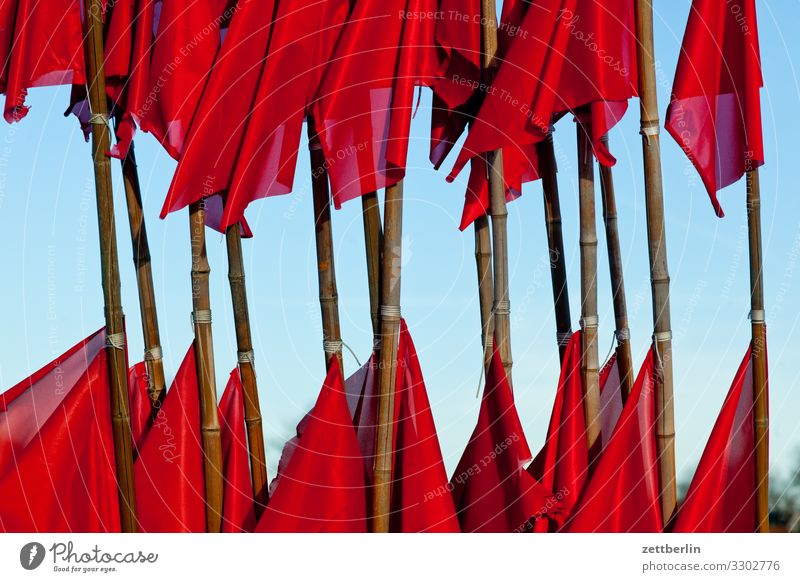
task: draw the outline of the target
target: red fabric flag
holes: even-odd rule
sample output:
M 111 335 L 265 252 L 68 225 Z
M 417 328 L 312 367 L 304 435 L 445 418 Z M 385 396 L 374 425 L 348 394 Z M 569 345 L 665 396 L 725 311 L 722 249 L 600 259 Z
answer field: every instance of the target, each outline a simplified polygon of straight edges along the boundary
M 134 464 L 138 516 L 141 532 L 206 532 L 203 456 L 200 428 L 200 409 L 194 345 L 188 351 L 139 451 L 139 455 Z
M 162 219 L 170 212 L 176 211 L 205 196 L 227 191 L 230 187 L 245 131 L 270 44 L 270 36 L 278 4 L 275 0 L 252 0 L 242 4 L 232 18 L 227 34 L 198 105 L 196 114 L 188 131 L 186 143 L 171 183 L 161 214 Z M 222 225 L 221 213 L 218 221 Z
M 136 450 L 141 446 L 146 435 L 150 427 L 150 419 L 152 407 L 148 390 L 149 385 L 146 364 L 142 361 L 129 368 L 128 376 L 128 386 L 130 409 L 132 439 Z
M 529 521 L 560 511 L 559 504 L 546 489 L 524 468 L 532 457 L 517 414 L 499 354 L 495 348 L 489 371 L 476 427 L 450 482 L 462 532 L 508 533 L 526 531 Z
M 363 459 L 347 404 L 342 376 L 337 362 L 334 358 L 314 408 L 297 427 L 299 436 L 296 441 L 288 443 L 284 451 L 283 470 L 279 472 L 270 501 L 256 528 L 256 532 L 341 532 L 366 533 L 366 498 Z
M 616 352 L 603 367 L 600 372 L 600 393 L 601 449 L 605 449 L 616 426 L 623 409 L 622 393 L 620 372 Z
M 752 372 L 752 344 L 737 372 L 723 405 L 684 501 L 680 506 L 673 531 L 683 533 L 697 532 L 702 533 L 752 533 L 757 531 L 756 514 L 754 447 L 754 388 Z
M 396 183 L 404 177 L 410 124 L 414 107 L 414 87 L 422 85 L 430 85 L 439 74 L 440 63 L 434 38 L 437 6 L 437 0 L 385 0 L 381 2 L 356 2 L 347 24 L 342 32 L 331 62 L 326 69 L 313 110 L 324 154 L 329 163 L 328 171 L 334 203 L 337 209 L 346 201 Z
M 597 461 L 593 472 L 586 484 L 579 500 L 561 531 L 576 533 L 607 532 L 612 533 L 632 532 L 637 533 L 661 532 L 663 528 L 659 503 L 659 484 L 655 432 L 654 355 L 651 347 L 609 442 Z
M 3 0 L 0 4 L 0 93 L 5 93 L 6 89 L 8 68 L 12 45 L 14 32 L 14 26 L 16 14 L 17 4 L 16 0 Z
M 285 194 L 292 190 L 303 120 L 318 89 L 343 23 L 348 13 L 349 3 L 344 0 L 284 0 L 279 3 L 279 13 L 273 28 L 268 54 L 239 155 L 240 160 L 233 176 L 222 224 L 228 224 L 238 219 L 250 202 L 267 196 Z
M 242 532 L 251 532 L 255 526 L 254 502 L 249 464 L 249 455 L 245 425 L 243 388 L 238 368 L 232 371 L 219 405 L 219 415 L 222 443 L 224 484 L 223 505 L 223 520 L 222 529 L 223 533 Z
M 374 353 L 366 363 L 355 373 L 346 380 L 345 389 L 348 405 L 364 460 L 366 480 L 367 484 L 371 484 L 373 480 L 376 441 L 377 417 L 377 376 L 378 364 Z
M 0 506 L 0 530 L 7 532 L 120 532 L 119 512 L 110 410 L 107 358 L 103 329 L 80 343 L 27 379 L 0 395 L 0 496 L 4 501 Z
M 3 55 L 8 58 L 4 91 L 6 95 L 4 118 L 10 123 L 21 120 L 28 112 L 25 100 L 28 88 L 36 87 L 85 83 L 81 2 L 77 0 L 18 0 L 10 55 Z M 5 2 L 6 7 L 0 13 L 11 10 L 11 2 Z M 5 34 L 0 37 L 8 36 L 10 30 L 6 29 Z
M 761 70 L 755 0 L 743 0 L 733 5 L 715 0 L 694 0 L 687 25 L 677 69 L 665 126 L 698 170 L 718 216 L 725 216 L 716 195 L 717 191 L 739 180 L 746 171 L 754 169 L 764 163 L 763 141 L 760 105 L 760 89 L 763 85 Z

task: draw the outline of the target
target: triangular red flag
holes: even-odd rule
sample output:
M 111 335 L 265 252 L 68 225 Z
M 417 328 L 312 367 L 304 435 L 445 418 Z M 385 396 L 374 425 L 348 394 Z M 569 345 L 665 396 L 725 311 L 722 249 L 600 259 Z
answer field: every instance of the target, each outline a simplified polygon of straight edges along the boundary
M 615 352 L 600 372 L 600 392 L 601 450 L 605 449 L 609 442 L 623 409 L 621 378 L 617 355 Z
M 523 432 L 499 354 L 495 348 L 487 379 L 476 427 L 450 482 L 461 528 L 465 532 L 509 533 L 527 531 L 530 521 L 560 510 L 558 502 L 525 468 L 532 456 Z
M 739 180 L 746 171 L 752 170 L 764 163 L 762 127 L 760 105 L 760 89 L 763 85 L 761 71 L 755 0 L 743 0 L 734 5 L 716 0 L 694 0 L 687 25 L 677 69 L 665 126 L 698 170 L 718 216 L 725 216 L 716 196 L 717 191 Z
M 334 357 L 314 409 L 302 420 L 298 432 L 302 435 L 293 443 L 287 443 L 287 447 L 294 445 L 290 451 L 284 450 L 284 468 L 279 472 L 270 501 L 255 530 L 259 532 L 366 532 L 366 498 L 363 459 L 347 404 L 341 372 L 337 361 Z
M 685 533 L 756 533 L 756 512 L 754 410 L 754 388 L 752 370 L 752 344 L 739 367 L 708 441 L 684 501 L 680 506 L 673 531 Z
M 222 529 L 223 533 L 252 531 L 255 526 L 254 502 L 250 472 L 248 446 L 245 426 L 243 389 L 238 368 L 232 371 L 219 405 L 219 416 L 222 446 L 224 483 L 223 502 L 223 520 Z
M 577 533 L 603 532 L 616 533 L 633 532 L 637 533 L 662 532 L 663 526 L 659 501 L 659 485 L 655 430 L 655 363 L 652 347 L 647 356 L 609 442 L 596 462 L 595 468 L 562 531 Z
M 141 446 L 146 435 L 149 430 L 152 407 L 148 391 L 148 376 L 145 362 L 140 362 L 129 368 L 128 376 L 128 387 L 130 407 L 131 429 L 133 443 L 136 450 Z
M 105 337 L 102 329 L 80 343 L 27 379 L 0 395 L 0 497 L 6 501 L 0 505 L 0 530 L 10 532 L 120 532 L 119 508 L 110 411 L 110 393 Z
M 200 409 L 194 345 L 188 351 L 139 451 L 139 455 L 134 464 L 138 517 L 141 532 L 206 532 L 206 527 L 203 453 L 200 430 Z

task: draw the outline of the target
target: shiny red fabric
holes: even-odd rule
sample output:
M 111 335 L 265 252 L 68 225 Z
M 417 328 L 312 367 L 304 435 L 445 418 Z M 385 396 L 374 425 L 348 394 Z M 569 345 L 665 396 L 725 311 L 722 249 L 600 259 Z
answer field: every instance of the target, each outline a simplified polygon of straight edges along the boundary
M 605 449 L 609 442 L 623 409 L 621 382 L 620 372 L 616 352 L 600 371 L 600 402 L 601 412 L 600 416 L 601 426 L 601 449 Z
M 655 432 L 654 355 L 651 347 L 610 440 L 598 459 L 593 472 L 586 484 L 579 500 L 561 531 L 576 533 L 623 533 L 627 532 L 640 533 L 661 532 L 663 528 L 659 503 L 659 484 Z
M 6 95 L 3 117 L 10 123 L 21 120 L 28 112 L 25 100 L 28 88 L 35 87 L 85 83 L 81 2 L 77 0 L 17 0 L 16 5 L 16 18 L 14 22 L 13 38 L 3 88 Z M 8 6 L 0 12 L 1 17 L 5 13 L 7 23 L 12 7 Z M 8 36 L 10 30 L 6 29 L 0 39 Z
M 200 409 L 194 346 L 187 353 L 142 445 L 134 465 L 138 518 L 141 532 L 192 532 L 197 533 L 206 531 L 203 454 L 200 430 Z
M 530 520 L 550 514 L 558 509 L 557 502 L 543 486 L 524 468 L 532 458 L 503 368 L 497 349 L 493 355 L 476 426 L 464 453 L 451 479 L 450 484 L 462 532 L 506 533 L 527 531 Z
M 242 4 L 232 18 L 227 34 L 198 104 L 196 115 L 188 131 L 186 143 L 171 183 L 161 214 L 162 219 L 170 212 L 180 209 L 205 196 L 227 191 L 230 187 L 256 91 L 264 68 L 277 1 L 273 0 L 252 0 Z M 222 227 L 222 213 L 218 220 Z
M 354 431 L 338 363 L 334 358 L 314 408 L 303 420 L 298 428 L 298 438 L 285 446 L 283 464 L 279 472 L 270 501 L 256 528 L 256 532 L 366 532 L 366 497 L 362 454 Z
M 376 439 L 378 395 L 377 397 L 378 365 L 375 354 L 373 354 L 363 366 L 346 380 L 345 389 L 348 405 L 364 460 L 366 481 L 369 486 L 373 481 Z
M 725 216 L 715 192 L 741 179 L 745 172 L 764 164 L 763 138 L 760 105 L 760 89 L 763 85 L 761 72 L 755 0 L 743 0 L 735 5 L 715 0 L 694 0 L 687 25 L 673 87 L 671 102 L 667 114 L 665 127 L 683 149 L 700 174 L 717 216 Z
M 313 113 L 327 163 L 334 205 L 338 208 L 346 201 L 394 184 L 404 177 L 411 119 L 415 105 L 414 88 L 421 85 L 430 85 L 439 73 L 440 64 L 434 37 L 437 0 L 385 0 L 381 2 L 357 1 L 342 33 L 330 64 L 326 69 L 313 109 Z
M 546 520 L 538 520 L 535 525 L 536 531 L 545 532 L 551 529 L 556 529 L 570 513 L 583 489 L 587 477 L 589 460 L 583 404 L 583 390 L 581 378 L 581 360 L 582 348 L 580 332 L 575 332 L 569 341 L 562 366 L 558 387 L 544 446 L 527 470 L 546 488 L 562 501 L 564 511 L 551 524 Z
M 736 374 L 708 441 L 684 501 L 680 506 L 673 530 L 680 533 L 754 533 L 757 529 L 756 518 L 755 457 L 755 443 L 753 410 L 754 404 L 754 388 L 752 372 L 752 348 L 751 344 Z
M 120 526 L 109 394 L 108 368 L 103 329 L 80 343 L 29 378 L 21 382 L 0 396 L 0 500 L 0 532 L 119 532 Z
M 145 437 L 150 427 L 150 419 L 152 407 L 148 391 L 148 378 L 146 366 L 145 362 L 140 362 L 129 368 L 128 377 L 128 388 L 129 396 L 132 440 L 137 451 L 142 444 Z
M 272 33 L 269 50 L 260 82 L 251 111 L 225 208 L 223 223 L 228 224 L 237 220 L 250 202 L 263 197 L 288 193 L 292 190 L 303 120 L 328 64 L 335 43 L 348 12 L 349 4 L 344 0 L 282 0 Z
M 245 425 L 243 389 L 238 368 L 232 371 L 219 405 L 219 416 L 222 446 L 224 483 L 223 502 L 223 518 L 222 533 L 251 532 L 255 526 L 254 502 L 249 464 L 249 453 Z
M 15 18 L 17 9 L 17 0 L 3 0 L 0 4 L 0 93 L 5 93 L 6 88 L 8 68 L 13 39 Z

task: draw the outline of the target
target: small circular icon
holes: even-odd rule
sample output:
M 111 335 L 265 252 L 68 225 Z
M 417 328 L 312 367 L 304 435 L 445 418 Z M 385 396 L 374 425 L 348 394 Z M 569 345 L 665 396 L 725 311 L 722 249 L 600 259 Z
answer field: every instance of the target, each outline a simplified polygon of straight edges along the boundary
M 20 552 L 20 562 L 23 568 L 27 570 L 34 570 L 42 564 L 46 554 L 44 546 L 42 544 L 35 542 L 30 542 L 23 546 Z

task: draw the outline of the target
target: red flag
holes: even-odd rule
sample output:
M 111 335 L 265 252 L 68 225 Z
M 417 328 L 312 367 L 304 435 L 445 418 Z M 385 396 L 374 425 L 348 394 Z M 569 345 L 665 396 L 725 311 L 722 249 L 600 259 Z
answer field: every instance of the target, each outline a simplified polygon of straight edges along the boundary
M 232 371 L 219 405 L 219 416 L 221 431 L 224 482 L 223 507 L 223 520 L 222 529 L 223 533 L 253 531 L 255 524 L 254 503 L 249 465 L 249 454 L 245 426 L 243 389 L 238 368 Z
M 594 470 L 562 531 L 576 533 L 607 532 L 611 533 L 632 532 L 638 533 L 661 532 L 663 528 L 659 503 L 659 483 L 655 432 L 654 355 L 651 347 L 609 442 L 597 461 Z
M 760 89 L 763 85 L 761 71 L 755 0 L 743 0 L 735 5 L 715 0 L 694 0 L 687 25 L 677 69 L 665 126 L 698 170 L 718 216 L 725 216 L 716 196 L 717 191 L 739 180 L 746 171 L 752 170 L 764 163 L 763 140 L 760 107 Z
M 547 489 L 523 468 L 533 458 L 528 447 L 499 355 L 495 348 L 489 371 L 476 427 L 450 482 L 462 532 L 508 533 L 526 531 L 529 521 L 559 511 L 558 504 Z
M 135 449 L 138 450 L 149 430 L 152 407 L 148 389 L 149 385 L 146 364 L 142 361 L 129 368 L 128 376 L 128 389 L 129 395 L 132 438 Z
M 134 465 L 138 517 L 141 532 L 206 532 L 203 456 L 200 428 L 200 409 L 194 345 L 188 351 L 142 445 Z
M 77 84 L 85 83 L 82 21 L 81 16 L 81 2 L 77 0 L 18 0 L 10 56 L 8 60 L 4 90 L 6 94 L 4 117 L 8 123 L 21 120 L 29 112 L 25 102 L 28 89 L 32 87 Z M 13 8 L 7 6 L 0 14 Z M 4 36 L 9 36 L 7 28 Z
M 545 488 L 553 492 L 563 503 L 563 514 L 559 516 L 558 523 L 550 525 L 547 520 L 538 520 L 535 526 L 536 531 L 545 532 L 563 522 L 563 518 L 568 517 L 582 490 L 587 476 L 589 457 L 583 401 L 584 397 L 581 376 L 581 358 L 582 352 L 581 331 L 573 334 L 568 344 L 562 366 L 557 393 L 544 446 L 531 464 L 528 470 Z
M 14 34 L 14 28 L 17 6 L 17 1 L 11 1 L 3 0 L 0 4 L 0 93 L 5 93 L 6 89 L 8 69 Z
M 314 409 L 303 419 L 298 429 L 299 437 L 284 450 L 284 470 L 279 472 L 271 499 L 256 528 L 257 532 L 366 532 L 366 499 L 364 478 L 363 459 L 352 423 L 344 390 L 344 385 L 338 363 L 334 358 Z
M 606 448 L 623 409 L 621 378 L 616 352 L 603 367 L 600 372 L 600 392 L 601 450 Z
M 110 410 L 108 368 L 104 334 L 102 329 L 80 343 L 27 379 L 0 395 L 0 496 L 4 501 L 0 506 L 0 530 L 7 532 L 120 532 L 119 512 Z
M 346 380 L 345 389 L 348 405 L 364 460 L 366 480 L 368 484 L 372 483 L 373 477 L 375 455 L 377 420 L 377 376 L 378 364 L 374 353 L 366 363 L 355 373 Z
M 737 372 L 723 405 L 684 501 L 680 506 L 673 531 L 683 533 L 697 532 L 704 533 L 752 533 L 757 531 L 756 514 L 754 447 L 754 388 L 752 372 L 752 344 Z
M 252 0 L 241 4 L 233 17 L 226 37 L 199 102 L 196 114 L 188 131 L 186 143 L 171 183 L 161 214 L 162 219 L 170 212 L 175 211 L 205 196 L 227 191 L 230 187 L 256 91 L 263 72 L 270 43 L 270 36 L 278 4 L 273 0 Z
M 347 24 L 342 32 L 331 62 L 327 68 L 313 108 L 313 113 L 328 167 L 334 204 L 338 208 L 346 201 L 393 184 L 404 177 L 410 124 L 414 107 L 414 87 L 421 85 L 430 85 L 438 75 L 440 66 L 434 39 L 437 0 L 385 0 L 381 2 L 356 2 Z

